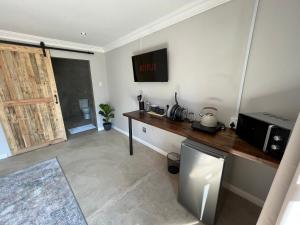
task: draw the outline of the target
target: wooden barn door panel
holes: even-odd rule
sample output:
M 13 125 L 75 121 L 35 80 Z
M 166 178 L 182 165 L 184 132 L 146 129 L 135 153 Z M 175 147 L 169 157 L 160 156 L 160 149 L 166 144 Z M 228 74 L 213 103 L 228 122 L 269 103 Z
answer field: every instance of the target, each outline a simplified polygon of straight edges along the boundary
M 13 154 L 17 154 L 31 150 L 54 143 L 66 140 L 65 130 L 63 121 L 53 72 L 50 57 L 49 50 L 46 51 L 47 55 L 45 58 L 41 49 L 36 48 L 24 47 L 2 44 L 0 47 L 0 119 Z

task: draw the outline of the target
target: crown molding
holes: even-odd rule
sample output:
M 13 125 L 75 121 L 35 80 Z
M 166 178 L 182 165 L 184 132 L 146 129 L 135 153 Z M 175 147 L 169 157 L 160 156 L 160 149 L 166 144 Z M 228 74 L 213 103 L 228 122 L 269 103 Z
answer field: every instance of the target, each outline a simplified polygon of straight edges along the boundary
M 19 42 L 23 42 L 31 44 L 38 44 L 42 41 L 46 43 L 47 46 L 74 49 L 87 51 L 91 51 L 104 53 L 112 50 L 144 37 L 152 33 L 156 32 L 201 13 L 230 1 L 232 0 L 198 0 L 186 5 L 175 11 L 162 17 L 157 20 L 134 31 L 116 40 L 111 42 L 103 47 L 99 46 L 90 45 L 56 39 L 38 36 L 4 30 L 0 30 L 0 39 Z
M 41 41 L 45 42 L 46 45 L 50 47 L 57 47 L 71 49 L 81 50 L 86 51 L 101 52 L 103 53 L 104 51 L 102 47 L 84 44 L 79 43 L 75 42 L 65 41 L 57 39 L 48 38 L 39 36 L 32 35 L 21 33 L 3 30 L 0 30 L 0 39 L 5 40 L 11 41 L 22 42 L 30 44 L 40 44 Z
M 132 32 L 108 44 L 103 47 L 104 52 L 107 52 L 117 48 L 144 37 L 150 34 L 158 31 L 168 27 L 182 21 L 213 8 L 228 2 L 232 0 L 198 0 L 187 5 L 165 16 L 164 16 L 157 20 Z

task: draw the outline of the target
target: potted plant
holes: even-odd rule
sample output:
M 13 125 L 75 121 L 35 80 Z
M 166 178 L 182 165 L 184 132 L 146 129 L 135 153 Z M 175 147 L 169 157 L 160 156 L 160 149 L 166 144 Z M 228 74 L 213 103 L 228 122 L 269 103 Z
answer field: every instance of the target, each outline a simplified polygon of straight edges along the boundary
M 112 125 L 111 123 L 111 119 L 114 118 L 114 112 L 113 114 L 114 109 L 108 104 L 101 104 L 99 105 L 100 109 L 99 114 L 103 116 L 103 126 L 105 130 L 110 130 Z

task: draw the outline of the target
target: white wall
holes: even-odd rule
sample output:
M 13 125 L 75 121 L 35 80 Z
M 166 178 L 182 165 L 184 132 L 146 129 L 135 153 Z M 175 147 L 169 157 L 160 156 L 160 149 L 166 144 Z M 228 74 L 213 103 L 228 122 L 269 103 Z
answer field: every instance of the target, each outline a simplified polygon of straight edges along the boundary
M 182 22 L 148 36 L 144 38 L 112 51 L 106 53 L 108 76 L 110 87 L 110 99 L 115 104 L 117 111 L 116 124 L 125 129 L 127 125 L 126 121 L 120 116 L 123 111 L 137 109 L 137 105 L 136 96 L 141 88 L 147 97 L 151 97 L 150 102 L 157 103 L 163 105 L 169 104 L 174 101 L 174 94 L 175 90 L 179 91 L 180 98 L 180 103 L 195 112 L 199 113 L 202 107 L 211 104 L 217 106 L 220 112 L 219 115 L 220 120 L 228 123 L 229 118 L 234 114 L 239 86 L 242 64 L 244 57 L 253 5 L 253 0 L 242 1 L 236 0 L 220 6 Z M 134 83 L 131 60 L 131 56 L 136 53 L 160 48 L 163 47 L 168 47 L 169 73 L 169 82 L 165 83 Z
M 242 67 L 246 52 L 246 46 L 249 33 L 254 1 L 250 0 L 234 0 L 225 4 L 170 27 L 145 37 L 139 41 L 136 41 L 107 53 L 106 56 L 110 101 L 116 109 L 116 116 L 114 123 L 117 128 L 128 131 L 127 119 L 121 113 L 138 109 L 136 97 L 140 89 L 152 103 L 163 105 L 170 104 L 173 100 L 174 90 L 179 91 L 180 103 L 198 114 L 202 107 L 208 104 L 216 105 L 220 111 L 219 119 L 227 123 L 235 113 L 241 78 Z M 265 165 L 233 157 L 228 162 L 224 180 L 232 185 L 259 199 L 265 200 L 276 170 Z M 140 52 L 161 48 L 168 47 L 169 83 L 134 83 L 131 56 Z M 181 141 L 185 138 L 135 121 L 133 121 L 133 135 L 167 152 L 179 152 Z M 146 134 L 141 131 L 143 126 L 147 128 Z
M 76 59 L 89 60 L 90 64 L 92 83 L 93 93 L 94 95 L 95 109 L 97 117 L 97 121 L 98 127 L 99 130 L 103 129 L 102 123 L 102 119 L 98 113 L 99 109 L 98 105 L 101 103 L 105 103 L 108 102 L 108 95 L 107 78 L 106 67 L 105 58 L 104 54 L 100 53 L 96 53 L 93 55 L 84 54 L 76 53 L 61 51 L 51 50 L 50 52 L 53 57 L 67 58 Z M 101 83 L 101 86 L 98 84 Z
M 299 42 L 300 38 L 300 28 L 299 24 L 300 18 L 300 0 L 261 0 L 256 23 L 249 62 L 241 108 L 241 112 L 250 112 L 263 111 L 268 112 L 285 117 L 290 119 L 295 120 L 300 110 L 300 103 L 299 99 L 300 93 L 300 46 Z

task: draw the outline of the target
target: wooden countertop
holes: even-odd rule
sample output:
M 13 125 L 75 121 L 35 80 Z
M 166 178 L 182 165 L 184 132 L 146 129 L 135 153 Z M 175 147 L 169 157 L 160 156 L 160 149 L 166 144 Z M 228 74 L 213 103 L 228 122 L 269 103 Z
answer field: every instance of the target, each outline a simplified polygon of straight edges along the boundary
M 198 142 L 215 148 L 234 155 L 250 160 L 267 164 L 275 168 L 279 166 L 280 161 L 269 156 L 259 149 L 249 144 L 245 141 L 241 139 L 236 135 L 235 131 L 228 128 L 224 131 L 221 131 L 213 135 L 192 129 L 190 123 L 186 122 L 173 121 L 166 118 L 157 118 L 148 114 L 144 112 L 136 111 L 125 113 L 123 115 L 130 118 L 159 128 L 179 135 Z

